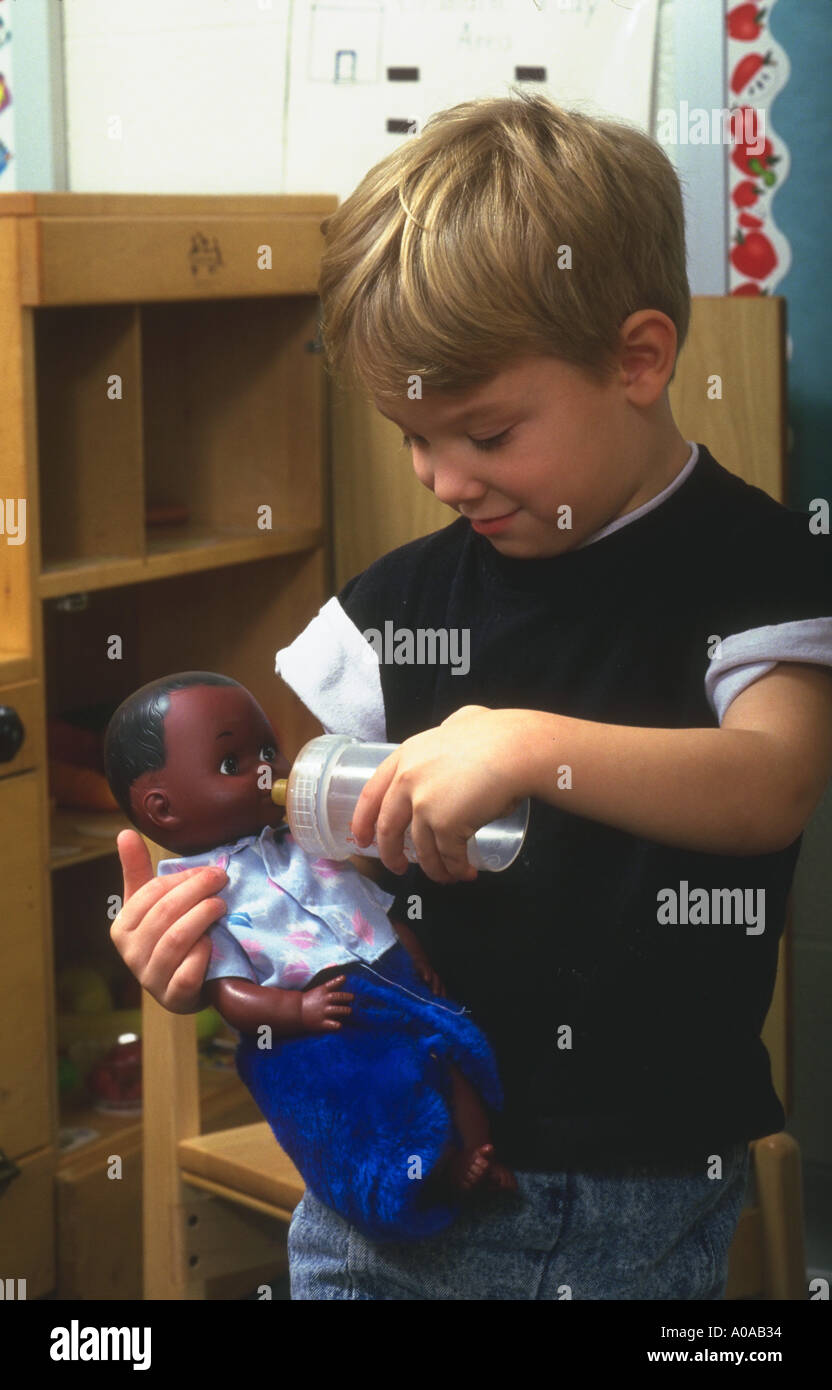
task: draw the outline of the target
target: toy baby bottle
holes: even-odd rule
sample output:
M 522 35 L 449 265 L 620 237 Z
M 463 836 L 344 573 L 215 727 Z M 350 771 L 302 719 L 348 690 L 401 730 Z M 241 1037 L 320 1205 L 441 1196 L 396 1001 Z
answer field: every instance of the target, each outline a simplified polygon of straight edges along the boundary
M 350 833 L 350 824 L 361 791 L 376 769 L 399 745 L 360 741 L 348 735 L 332 734 L 313 738 L 301 749 L 287 779 L 279 779 L 272 787 L 272 799 L 276 804 L 285 805 L 289 827 L 295 840 L 305 853 L 342 861 L 355 853 L 378 858 L 379 853 L 375 837 L 368 847 L 358 846 Z M 470 864 L 477 869 L 499 872 L 511 865 L 521 849 L 529 822 L 530 802 L 526 797 L 510 815 L 483 826 L 467 841 L 467 856 Z M 404 837 L 404 853 L 411 862 L 417 862 L 418 857 L 408 829 Z

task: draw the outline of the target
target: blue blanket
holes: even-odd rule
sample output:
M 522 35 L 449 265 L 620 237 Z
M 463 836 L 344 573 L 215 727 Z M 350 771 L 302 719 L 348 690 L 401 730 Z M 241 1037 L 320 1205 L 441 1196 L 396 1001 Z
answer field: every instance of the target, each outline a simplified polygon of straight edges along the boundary
M 286 1153 L 290 1156 L 312 1194 L 376 1241 L 425 1238 L 446 1228 L 459 1214 L 459 1201 L 442 1202 L 425 1190 L 426 1178 L 450 1141 L 460 1144 L 451 1116 L 451 1079 L 447 1063 L 453 1061 L 471 1082 L 488 1108 L 499 1110 L 503 1100 L 493 1051 L 484 1034 L 454 1002 L 434 995 L 417 975 L 404 948 L 397 943 L 370 968 L 362 964 L 346 965 L 344 989 L 355 994 L 351 1015 L 336 1032 L 275 1041 L 271 1049 L 258 1050 L 256 1037 L 243 1036 L 235 1054 L 238 1072 Z

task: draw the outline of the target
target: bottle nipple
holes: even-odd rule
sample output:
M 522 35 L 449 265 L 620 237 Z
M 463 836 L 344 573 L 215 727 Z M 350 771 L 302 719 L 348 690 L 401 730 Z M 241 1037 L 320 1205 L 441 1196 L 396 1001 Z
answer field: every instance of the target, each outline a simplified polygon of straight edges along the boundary
M 277 779 L 273 784 L 271 790 L 271 799 L 277 805 L 285 806 L 287 799 L 287 791 L 288 779 Z

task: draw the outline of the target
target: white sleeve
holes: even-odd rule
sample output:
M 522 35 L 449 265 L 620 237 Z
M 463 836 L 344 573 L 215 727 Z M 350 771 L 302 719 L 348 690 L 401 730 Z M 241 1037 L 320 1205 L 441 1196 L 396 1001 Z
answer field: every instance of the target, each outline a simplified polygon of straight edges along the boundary
M 387 742 L 386 722 L 378 659 L 374 649 L 347 615 L 337 598 L 333 597 L 321 607 L 318 614 L 289 646 L 277 651 L 274 669 L 290 686 L 328 732 L 348 734 L 368 742 Z
M 774 668 L 779 661 L 791 661 L 832 667 L 832 616 L 790 622 L 758 628 L 730 636 L 722 641 L 719 655 L 712 659 L 705 677 L 705 690 L 708 701 L 721 725 L 730 703 L 748 686 Z

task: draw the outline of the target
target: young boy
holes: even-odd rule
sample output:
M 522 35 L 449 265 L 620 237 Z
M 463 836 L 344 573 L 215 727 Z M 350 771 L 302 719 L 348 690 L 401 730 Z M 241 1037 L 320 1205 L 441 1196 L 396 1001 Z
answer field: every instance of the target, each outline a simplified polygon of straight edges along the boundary
M 348 583 L 277 659 L 277 670 L 327 729 L 336 728 L 349 689 L 358 730 L 402 745 L 366 787 L 352 825 L 361 845 L 376 831 L 387 882 L 450 992 L 469 1006 L 496 1049 L 506 1103 L 494 1139 L 518 1176 L 519 1193 L 480 1202 L 447 1234 L 407 1248 L 375 1246 L 307 1193 L 294 1215 L 289 1238 L 293 1299 L 721 1299 L 728 1252 L 746 1191 L 748 1141 L 784 1126 L 760 1032 L 770 1002 L 787 897 L 804 829 L 832 771 L 832 573 L 829 538 L 722 468 L 704 446 L 681 438 L 666 395 L 690 316 L 679 181 L 662 150 L 637 130 L 558 109 L 541 97 L 512 97 L 455 106 L 379 164 L 329 220 L 321 277 L 324 344 L 331 369 L 347 367 L 409 440 L 417 477 L 462 516 L 444 529 L 391 552 Z M 206 961 L 199 936 L 217 915 L 216 880 L 185 881 L 162 897 L 128 831 L 120 837 L 126 904 L 111 932 L 118 949 L 153 996 L 180 1012 L 195 1008 Z M 465 675 L 441 665 L 373 664 L 364 633 L 394 629 L 468 632 L 471 662 Z M 465 840 L 525 795 L 534 797 L 525 849 L 506 873 L 478 877 L 466 866 Z M 407 866 L 401 836 L 410 821 L 421 865 Z

